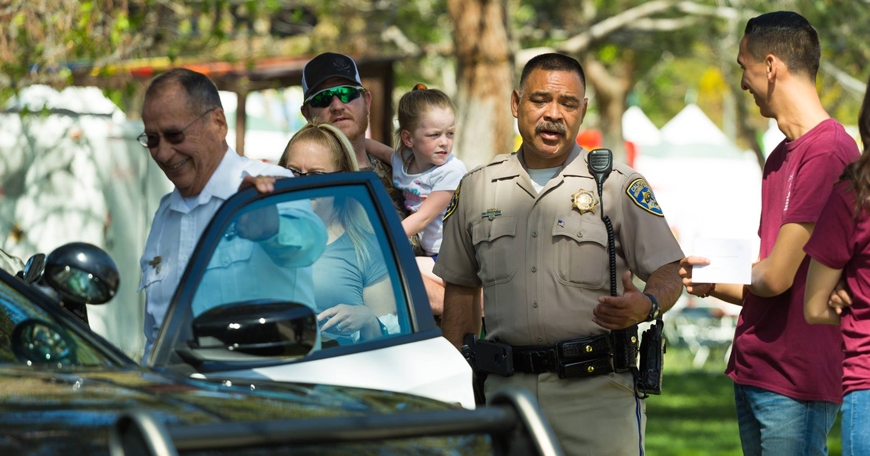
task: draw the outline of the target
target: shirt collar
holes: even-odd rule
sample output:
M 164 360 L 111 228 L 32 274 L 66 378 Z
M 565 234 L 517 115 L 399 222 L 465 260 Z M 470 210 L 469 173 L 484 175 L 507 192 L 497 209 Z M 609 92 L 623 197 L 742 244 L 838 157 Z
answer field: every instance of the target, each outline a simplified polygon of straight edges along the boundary
M 573 148 L 566 161 L 567 164 L 560 173 L 564 176 L 586 177 L 591 178 L 592 176 L 588 168 L 588 156 L 589 152 L 575 143 Z
M 212 197 L 226 200 L 237 192 L 239 184 L 235 182 L 239 174 L 235 171 L 245 164 L 245 159 L 239 155 L 229 146 L 221 161 L 197 198 L 195 207 L 207 203 Z M 170 209 L 182 213 L 186 213 L 193 209 L 188 207 L 178 189 L 176 187 L 171 194 L 170 199 Z
M 512 154 L 505 160 L 504 165 L 499 167 L 493 176 L 492 181 L 515 178 L 523 174 L 527 174 L 519 160 L 519 154 L 522 149 L 522 146 L 518 151 Z
M 587 163 L 588 152 L 575 142 L 573 147 L 565 161 L 566 164 L 560 169 L 557 175 L 568 176 L 592 177 L 588 170 Z M 522 150 L 522 145 L 515 154 L 511 154 L 504 166 L 501 166 L 497 173 L 493 176 L 493 181 L 504 179 L 514 178 L 524 174 L 529 175 L 520 161 Z

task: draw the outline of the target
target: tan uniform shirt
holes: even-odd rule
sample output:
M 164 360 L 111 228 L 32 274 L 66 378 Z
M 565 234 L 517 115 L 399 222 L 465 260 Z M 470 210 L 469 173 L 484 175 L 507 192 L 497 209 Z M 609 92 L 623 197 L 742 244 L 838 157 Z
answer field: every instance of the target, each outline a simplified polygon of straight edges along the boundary
M 538 195 L 520 159 L 521 153 L 498 156 L 489 164 L 472 171 L 464 177 L 448 210 L 444 225 L 442 246 L 434 271 L 447 282 L 470 287 L 483 286 L 487 337 L 517 346 L 551 344 L 561 340 L 605 333 L 605 329 L 590 321 L 599 296 L 609 295 L 610 283 L 607 230 L 601 218 L 600 204 L 583 214 L 572 202 L 572 195 L 585 190 L 578 208 L 589 209 L 589 201 L 600 203 L 596 182 L 589 172 L 586 159 L 588 152 L 575 145 L 565 164 Z M 623 294 L 621 275 L 628 269 L 645 281 L 658 267 L 681 259 L 683 254 L 648 186 L 638 172 L 617 163 L 604 185 L 604 212 L 612 222 L 615 241 L 618 293 Z

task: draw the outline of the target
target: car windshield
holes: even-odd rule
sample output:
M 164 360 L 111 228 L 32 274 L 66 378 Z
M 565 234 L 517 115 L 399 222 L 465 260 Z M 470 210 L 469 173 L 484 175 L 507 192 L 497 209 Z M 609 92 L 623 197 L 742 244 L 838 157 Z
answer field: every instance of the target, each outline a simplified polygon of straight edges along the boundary
M 405 294 L 392 245 L 371 194 L 364 185 L 333 185 L 324 187 L 270 195 L 241 208 L 221 228 L 220 234 L 202 242 L 196 255 L 199 266 L 193 265 L 184 286 L 191 288 L 180 297 L 172 316 L 181 320 L 173 343 L 175 352 L 195 352 L 196 359 L 210 361 L 258 361 L 285 362 L 298 358 L 298 350 L 266 357 L 240 353 L 225 339 L 226 350 L 204 350 L 195 330 L 206 320 L 213 320 L 210 310 L 245 307 L 256 312 L 258 303 L 274 307 L 277 303 L 294 302 L 307 306 L 316 316 L 315 338 L 311 351 L 337 350 L 354 351 L 366 343 L 412 333 L 411 313 Z M 300 339 L 301 329 L 286 325 L 280 332 L 292 332 Z M 266 343 L 261 333 L 256 343 Z
M 9 365 L 45 366 L 54 369 L 73 369 L 83 367 L 104 367 L 119 365 L 117 357 L 109 354 L 82 333 L 69 326 L 65 320 L 46 310 L 5 282 L 0 282 L 0 364 Z M 56 312 L 64 312 L 60 308 Z M 9 280 L 18 280 L 10 277 Z

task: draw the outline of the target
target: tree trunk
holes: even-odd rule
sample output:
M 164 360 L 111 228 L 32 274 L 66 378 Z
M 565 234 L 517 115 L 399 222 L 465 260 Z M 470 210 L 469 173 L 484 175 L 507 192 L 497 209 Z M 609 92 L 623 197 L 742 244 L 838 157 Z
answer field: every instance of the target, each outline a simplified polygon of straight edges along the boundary
M 470 169 L 488 162 L 494 155 L 512 152 L 514 148 L 514 124 L 510 111 L 510 97 L 513 86 L 513 59 L 507 25 L 505 0 L 447 0 L 448 12 L 454 24 L 455 55 L 457 60 L 456 133 L 454 152 Z
M 632 84 L 629 71 L 630 64 L 626 63 L 615 71 L 616 75 L 610 73 L 602 63 L 592 57 L 586 56 L 583 64 L 587 79 L 587 84 L 593 87 L 600 114 L 600 127 L 602 134 L 602 147 L 610 149 L 613 153 L 614 162 L 626 163 L 626 155 L 622 127 L 622 116 L 626 109 L 626 96 Z

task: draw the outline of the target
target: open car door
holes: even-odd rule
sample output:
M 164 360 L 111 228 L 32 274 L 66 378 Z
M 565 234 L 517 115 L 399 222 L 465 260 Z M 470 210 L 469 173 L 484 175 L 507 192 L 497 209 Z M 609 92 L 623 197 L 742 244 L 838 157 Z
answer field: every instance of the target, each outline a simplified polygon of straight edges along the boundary
M 444 338 L 435 323 L 411 247 L 386 192 L 374 172 L 332 174 L 277 180 L 274 193 L 263 195 L 249 188 L 228 199 L 203 233 L 172 300 L 148 363 L 150 367 L 210 378 L 238 378 L 341 385 L 416 394 L 473 408 L 472 372 L 462 355 Z M 293 328 L 289 324 L 293 317 L 274 303 L 291 301 L 311 307 L 318 316 L 317 328 Z M 282 341 L 305 334 L 313 348 L 298 353 L 284 347 L 298 347 L 300 340 L 282 345 Z

